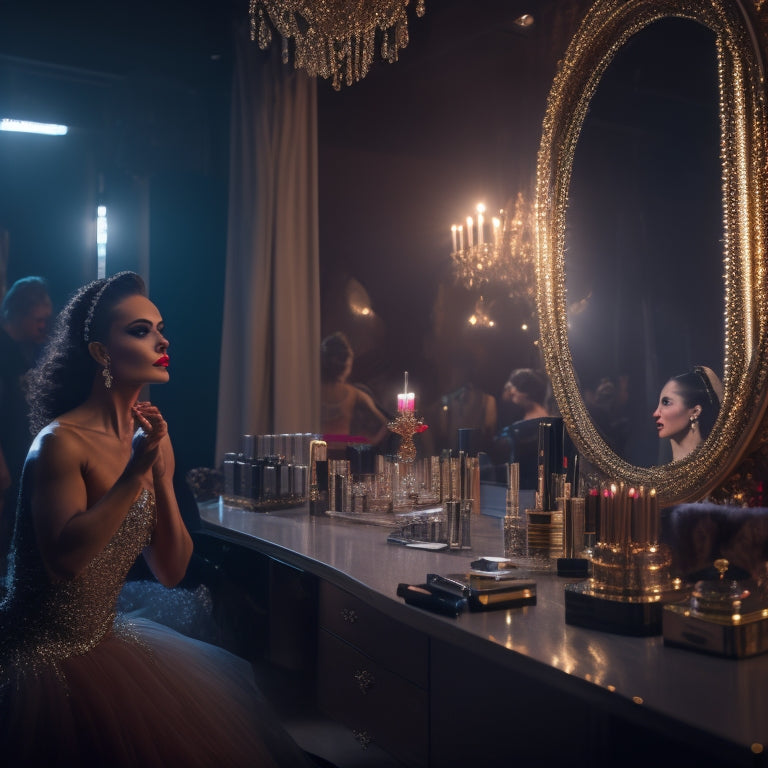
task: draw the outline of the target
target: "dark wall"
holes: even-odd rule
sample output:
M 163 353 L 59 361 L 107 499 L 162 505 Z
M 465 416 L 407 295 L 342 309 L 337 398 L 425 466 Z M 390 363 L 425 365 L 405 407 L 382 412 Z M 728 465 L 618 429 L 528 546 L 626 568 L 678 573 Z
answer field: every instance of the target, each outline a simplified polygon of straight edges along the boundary
M 140 0 L 129 8 L 107 8 L 90 0 L 67 4 L 0 1 L 0 112 L 4 115 L 68 124 L 71 132 L 60 138 L 0 133 L 0 226 L 9 232 L 7 283 L 32 272 L 47 277 L 55 306 L 59 308 L 76 287 L 96 277 L 95 215 L 97 202 L 108 205 L 109 227 L 107 274 L 130 268 L 145 273 L 153 300 L 164 314 L 171 343 L 171 382 L 151 392 L 171 426 L 179 470 L 214 463 L 217 397 L 226 238 L 229 103 L 231 74 L 229 38 L 232 4 L 202 2 L 156 4 Z
M 496 396 L 513 367 L 542 364 L 534 342 L 537 330 L 522 331 L 523 320 L 531 324 L 531 307 L 497 291 L 483 297 L 493 302 L 494 329 L 471 329 L 466 322 L 481 292 L 455 289 L 450 261 L 451 226 L 474 214 L 477 202 L 484 201 L 491 216 L 522 191 L 530 197 L 534 187 L 536 160 L 547 95 L 557 63 L 586 3 L 447 0 L 427 3 L 424 18 L 409 17 L 409 43 L 394 65 L 378 61 L 364 80 L 337 93 L 324 81 L 319 88 L 320 184 L 320 235 L 324 334 L 343 329 L 363 354 L 352 375 L 373 386 L 383 402 L 392 405 L 406 369 L 421 405 L 451 390 L 452 363 L 462 346 L 481 353 L 482 363 L 475 368 L 476 383 Z M 344 285 L 351 277 L 366 289 L 376 316 L 365 321 L 351 313 Z M 440 329 L 438 299 L 447 294 L 449 322 Z M 537 24 L 524 30 L 513 23 L 523 13 L 534 13 Z

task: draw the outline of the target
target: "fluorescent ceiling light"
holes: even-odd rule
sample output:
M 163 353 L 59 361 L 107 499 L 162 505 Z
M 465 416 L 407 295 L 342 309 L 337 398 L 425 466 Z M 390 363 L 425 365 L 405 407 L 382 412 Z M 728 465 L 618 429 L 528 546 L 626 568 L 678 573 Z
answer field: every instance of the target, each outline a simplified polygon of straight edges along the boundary
M 61 136 L 67 134 L 68 130 L 68 126 L 46 123 L 42 123 L 10 118 L 0 118 L 0 130 L 7 131 L 53 135 Z

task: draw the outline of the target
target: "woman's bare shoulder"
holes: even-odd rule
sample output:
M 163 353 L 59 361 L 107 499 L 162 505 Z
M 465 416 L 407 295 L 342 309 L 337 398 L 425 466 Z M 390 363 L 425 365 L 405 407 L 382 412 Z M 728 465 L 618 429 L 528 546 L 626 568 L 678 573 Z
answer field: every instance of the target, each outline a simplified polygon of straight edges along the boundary
M 40 431 L 35 439 L 35 444 L 39 451 L 75 451 L 86 446 L 88 442 L 81 427 L 74 423 L 57 419 L 50 423 Z

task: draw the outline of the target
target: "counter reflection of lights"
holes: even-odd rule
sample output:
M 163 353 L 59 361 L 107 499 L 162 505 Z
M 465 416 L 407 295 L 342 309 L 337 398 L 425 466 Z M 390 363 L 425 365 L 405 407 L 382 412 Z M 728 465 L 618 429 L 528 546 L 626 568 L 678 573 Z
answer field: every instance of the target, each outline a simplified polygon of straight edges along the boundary
M 96 240 L 97 244 L 97 278 L 102 280 L 106 275 L 106 259 L 107 237 L 107 207 L 100 204 L 97 208 Z
M 67 125 L 62 125 L 29 121 L 10 118 L 0 118 L 0 130 L 5 131 L 61 136 L 66 135 L 68 131 Z

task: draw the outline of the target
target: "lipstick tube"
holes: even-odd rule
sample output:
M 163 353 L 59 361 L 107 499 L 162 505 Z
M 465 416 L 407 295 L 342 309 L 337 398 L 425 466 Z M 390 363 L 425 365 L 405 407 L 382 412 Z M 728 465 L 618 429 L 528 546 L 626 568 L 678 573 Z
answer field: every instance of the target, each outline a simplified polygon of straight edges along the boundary
M 312 440 L 310 444 L 310 475 L 309 512 L 310 516 L 324 516 L 328 509 L 329 481 L 327 451 L 327 442 L 320 440 Z

